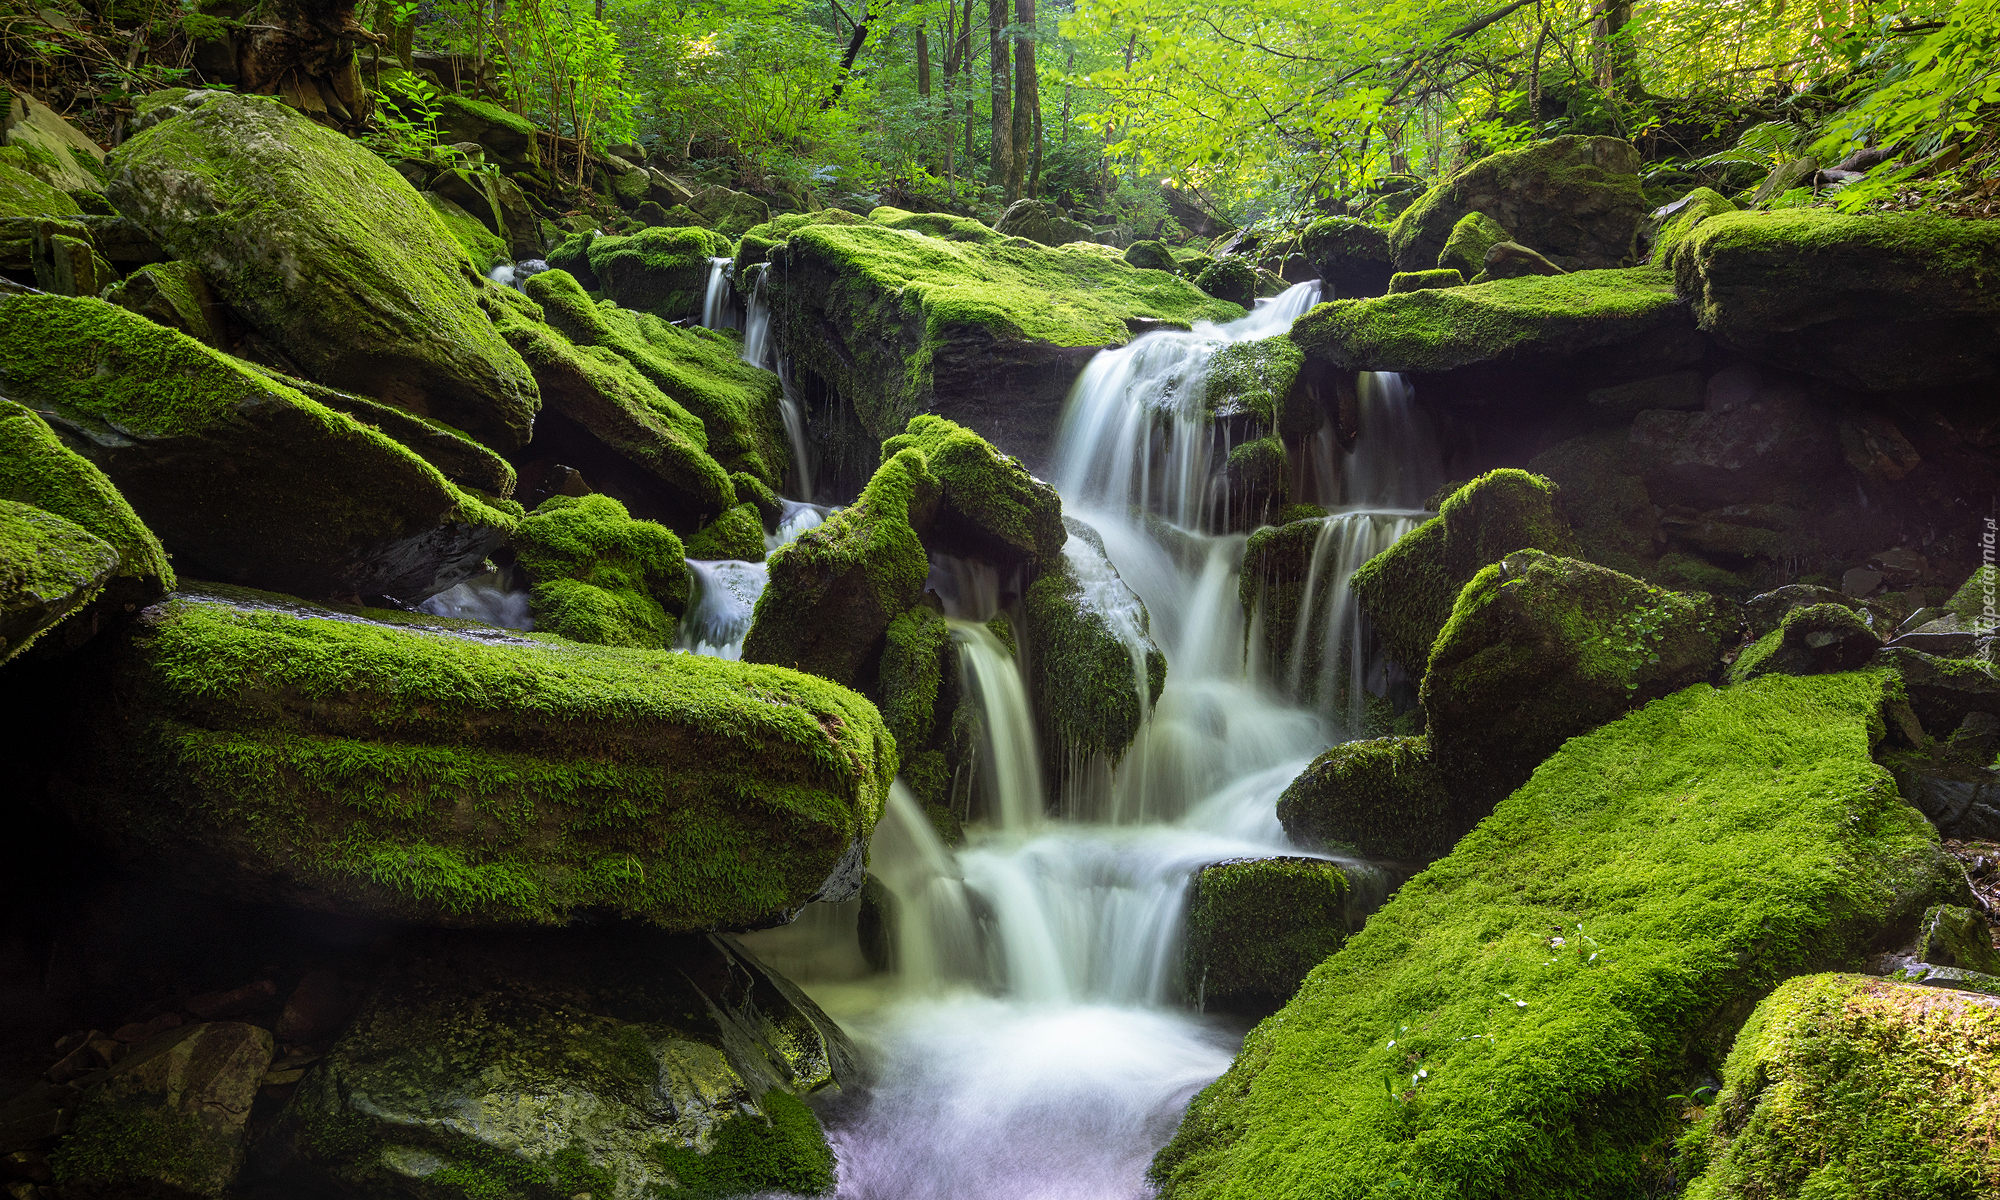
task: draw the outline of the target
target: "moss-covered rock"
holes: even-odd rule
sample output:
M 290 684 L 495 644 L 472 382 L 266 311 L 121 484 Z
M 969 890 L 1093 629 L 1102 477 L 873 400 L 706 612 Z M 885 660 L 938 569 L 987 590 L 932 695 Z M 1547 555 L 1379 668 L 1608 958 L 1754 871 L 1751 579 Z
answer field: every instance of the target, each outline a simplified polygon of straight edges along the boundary
M 370 151 L 269 98 L 213 93 L 200 108 L 142 131 L 117 149 L 107 194 L 122 213 L 135 220 L 176 258 L 194 262 L 223 300 L 317 379 L 443 420 L 504 451 L 526 444 L 539 402 L 531 375 L 475 303 L 478 278 L 462 248 L 433 208 L 396 172 Z
M 701 560 L 735 560 L 757 562 L 765 558 L 764 523 L 756 504 L 746 502 L 728 509 L 688 540 L 686 544 L 686 557 Z
M 1169 248 L 1162 242 L 1155 240 L 1139 240 L 1126 248 L 1122 256 L 1126 262 L 1137 268 L 1161 270 L 1177 274 L 1178 267 Z
M 589 249 L 599 235 L 596 231 L 590 230 L 571 234 L 551 248 L 545 260 L 552 271 L 560 270 L 569 274 L 582 290 L 600 291 L 602 286 L 589 263 Z
M 856 501 L 770 555 L 768 585 L 757 601 L 755 619 L 743 645 L 744 662 L 778 663 L 853 686 L 869 686 L 869 674 L 878 664 L 891 620 L 913 607 L 921 596 L 930 565 L 917 530 L 930 526 L 940 501 L 942 487 L 928 469 L 923 452 L 913 448 L 896 453 L 877 470 Z
M 1094 530 L 1076 521 L 1066 521 L 1070 534 L 1060 558 L 1049 565 L 1025 594 L 1026 638 L 1030 654 L 1028 683 L 1050 740 L 1048 754 L 1103 755 L 1114 764 L 1134 740 L 1164 685 L 1167 661 L 1150 634 L 1150 618 L 1142 602 L 1121 579 Z
M 1324 299 L 1352 299 L 1382 295 L 1388 290 L 1390 277 L 1394 270 L 1387 232 L 1384 228 L 1351 218 L 1323 217 L 1312 222 L 1302 235 L 1300 249 L 1318 273 L 1325 288 Z
M 918 751 L 933 744 L 941 715 L 939 701 L 944 689 L 945 673 L 952 654 L 950 631 L 943 615 L 931 608 L 920 605 L 900 615 L 889 624 L 879 671 L 882 715 L 900 751 L 914 758 Z
M 1320 406 L 1311 403 L 1301 373 L 1305 356 L 1294 341 L 1282 334 L 1266 338 L 1227 343 L 1209 360 L 1204 380 L 1204 408 L 1217 419 L 1252 414 L 1264 430 L 1292 439 L 1310 435 L 1324 417 Z
M 1258 280 L 1253 266 L 1247 260 L 1233 256 L 1220 259 L 1203 268 L 1194 278 L 1195 284 L 1204 292 L 1218 300 L 1237 305 L 1246 309 L 1253 307 L 1258 291 Z
M 1942 966 L 1955 967 L 2000 977 L 2000 949 L 1995 948 L 1993 930 L 1977 912 L 1959 905 L 1936 905 L 1925 912 L 1918 926 L 1917 959 L 1922 962 Z
M 1741 653 L 1728 672 L 1730 682 L 1739 682 L 1772 673 L 1807 675 L 1855 669 L 1872 658 L 1883 642 L 1880 636 L 1850 607 L 1832 602 L 1794 607 L 1784 614 L 1778 629 L 1765 634 Z
M 98 144 L 48 106 L 26 92 L 0 84 L 0 125 L 7 149 L 29 160 L 31 171 L 59 190 L 71 193 L 86 193 L 98 191 L 103 185 L 105 152 Z
M 1434 758 L 1459 799 L 1476 813 L 1524 781 L 1537 764 L 1567 740 L 1648 702 L 1714 676 L 1725 637 L 1736 631 L 1708 596 L 1667 592 L 1610 569 L 1525 549 L 1480 570 L 1458 595 L 1449 621 L 1436 640 L 1420 687 Z
M 1485 214 L 1476 211 L 1465 215 L 1453 226 L 1435 265 L 1440 269 L 1455 269 L 1467 280 L 1482 273 L 1487 253 L 1492 246 L 1513 240 L 1507 229 Z
M 672 645 L 678 616 L 685 612 L 690 590 L 682 543 L 672 531 L 656 523 L 632 519 L 623 505 L 608 496 L 594 494 L 578 497 L 552 496 L 518 524 L 512 543 L 518 562 L 534 585 L 529 606 L 537 628 L 572 640 L 600 645 L 660 649 Z
M 732 240 L 712 230 L 695 227 L 660 227 L 645 229 L 630 236 L 599 236 L 588 242 L 587 257 L 604 295 L 623 307 L 647 312 L 671 321 L 701 315 L 712 258 L 731 253 Z
M 911 417 L 930 410 L 959 422 L 1035 464 L 1051 441 L 1073 377 L 1099 348 L 1129 341 L 1135 324 L 1161 323 L 1184 326 L 1195 320 L 1241 316 L 1241 308 L 1211 300 L 1182 279 L 1131 267 L 1111 248 L 1082 242 L 1049 249 L 1023 240 L 952 241 L 871 223 L 851 226 L 809 225 L 796 230 L 774 258 L 767 286 L 776 337 L 795 365 L 829 384 L 853 409 L 866 436 L 878 442 L 901 433 Z
M 1701 222 L 1682 241 L 1673 258 L 1674 283 L 1703 331 L 1760 362 L 1875 389 L 1931 387 L 1987 379 L 2000 372 L 2000 230 L 1989 222 L 1922 213 L 1850 215 L 1810 208 L 1763 212 L 1724 212 Z
M 732 241 L 750 229 L 770 221 L 771 213 L 768 203 L 755 196 L 712 184 L 697 191 L 687 202 L 688 206 L 706 220 L 712 230 Z
M 1338 301 L 1318 306 L 1297 321 L 1290 334 L 1311 356 L 1344 371 L 1444 372 L 1469 365 L 1538 357 L 1567 357 L 1589 349 L 1633 341 L 1688 323 L 1689 317 L 1676 297 L 1672 275 L 1653 268 L 1583 271 L 1561 276 L 1529 276 L 1462 287 L 1434 285 L 1370 300 Z
M 1050 202 L 1023 198 L 1011 204 L 994 225 L 994 232 L 1004 236 L 1020 237 L 1047 246 L 1059 246 L 1072 242 L 1089 240 L 1093 231 L 1089 225 L 1071 219 L 1062 209 Z
M 476 270 L 484 276 L 498 264 L 513 261 L 507 243 L 476 216 L 457 203 L 434 191 L 424 191 L 421 195 L 464 251 Z
M 0 298 L 0 387 L 44 413 L 70 444 L 106 473 L 187 570 L 232 583 L 260 583 L 311 596 L 383 595 L 417 601 L 469 577 L 512 526 L 514 515 L 457 488 L 428 463 L 373 428 L 340 414 L 187 337 L 100 300 L 23 295 Z
M 1377 858 L 1415 864 L 1443 856 L 1473 822 L 1433 761 L 1428 736 L 1398 736 L 1340 743 L 1318 756 L 1280 795 L 1277 812 L 1289 838 L 1300 845 L 1336 847 Z
M 437 127 L 445 143 L 472 142 L 478 144 L 489 162 L 499 165 L 532 165 L 540 162 L 537 132 L 532 122 L 495 104 L 447 91 L 437 91 L 432 98 L 438 109 Z
M 289 1142 L 291 1170 L 281 1181 L 300 1194 L 387 1196 L 416 1187 L 441 1200 L 588 1195 L 717 1198 L 757 1193 L 820 1195 L 832 1187 L 833 1154 L 811 1110 L 798 1096 L 854 1079 L 854 1053 L 840 1030 L 800 990 L 725 938 L 651 938 L 629 930 L 575 931 L 554 935 L 439 939 L 406 956 L 375 989 L 355 1021 L 302 1083 L 278 1128 Z M 465 1121 L 467 1111 L 493 1115 Z
M 213 348 L 224 349 L 222 310 L 196 264 L 183 261 L 169 261 L 144 265 L 103 293 L 103 298 L 170 329 L 178 330 Z
M 775 373 L 741 362 L 739 344 L 714 330 L 680 328 L 649 314 L 594 303 L 567 272 L 552 270 L 532 276 L 524 287 L 528 296 L 543 307 L 548 323 L 579 347 L 601 347 L 623 358 L 665 396 L 699 419 L 706 434 L 706 450 L 726 471 L 745 470 L 773 488 L 781 485 L 791 460 L 780 412 L 782 390 Z
M 1301 856 L 1221 862 L 1196 871 L 1189 883 L 1182 964 L 1186 996 L 1201 1008 L 1262 1014 L 1274 1010 L 1288 1000 L 1308 973 L 1340 947 L 1347 935 L 1345 908 L 1350 885 L 1340 867 L 1330 862 Z
M 463 488 L 503 500 L 512 496 L 518 479 L 512 465 L 494 451 L 451 427 L 366 397 L 356 396 L 280 373 L 268 367 L 247 363 L 251 368 L 268 379 L 367 426 L 372 426 L 437 469 L 447 480 Z
M 1656 213 L 1659 223 L 1654 239 L 1651 263 L 1672 271 L 1675 251 L 1697 225 L 1714 215 L 1737 211 L 1737 205 L 1711 188 L 1700 187 Z
M 1682 1142 L 1678 1169 L 1688 1180 L 1686 1200 L 1780 1200 L 1890 1196 L 1934 1200 L 1986 1194 L 2000 1188 L 2000 1154 L 1990 1136 L 1991 1081 L 2000 1074 L 2000 1005 L 1990 998 L 1843 974 L 1823 974 L 1789 980 L 1761 1002 L 1736 1039 L 1723 1073 L 1723 1087 Z
M 1387 294 L 1396 295 L 1412 292 L 1461 287 L 1467 282 L 1464 274 L 1455 267 L 1398 272 L 1391 276 L 1387 285 Z
M 50 1168 L 65 1191 L 80 1195 L 123 1195 L 221 1197 L 229 1194 L 245 1159 L 247 1121 L 275 1052 L 271 1031 L 236 1021 L 180 1025 L 128 1050 L 78 1111 L 75 1127 L 50 1156 Z
M 1572 438 L 1547 449 L 1529 461 L 1527 469 L 1557 485 L 1561 513 L 1574 530 L 1579 558 L 1660 583 L 1652 570 L 1665 537 L 1644 478 L 1647 461 L 1631 444 L 1627 428 L 1615 428 Z M 1694 375 L 1697 405 L 1699 400 L 1700 375 Z
M 1388 233 L 1395 264 L 1404 271 L 1436 265 L 1459 221 L 1470 213 L 1481 212 L 1568 270 L 1625 266 L 1634 258 L 1636 234 L 1648 208 L 1638 176 L 1639 155 L 1630 143 L 1611 137 L 1563 136 L 1482 158 L 1437 185 L 1400 215 Z
M 874 825 L 895 767 L 895 750 L 872 706 L 855 694 L 802 674 L 691 655 L 511 635 L 468 622 L 388 611 L 320 608 L 274 594 L 215 588 L 180 592 L 146 610 L 114 648 L 111 678 L 77 673 L 71 700 L 84 745 L 59 799 L 131 863 L 197 890 L 316 909 L 459 927 L 567 923 L 584 912 L 637 919 L 674 931 L 751 927 L 787 919 L 812 898 L 845 898 L 859 882 L 860 841 Z
M 73 198 L 20 168 L 0 162 L 0 217 L 63 217 L 83 214 L 83 209 Z
M 1440 505 L 1440 515 L 1409 533 L 1357 570 L 1349 583 L 1358 602 L 1374 622 L 1387 653 L 1414 675 L 1421 675 L 1430 660 L 1432 645 L 1449 619 L 1460 590 L 1482 568 L 1519 549 L 1535 549 L 1569 557 L 1578 554 L 1574 536 L 1555 503 L 1554 490 L 1547 480 L 1510 467 L 1490 472 L 1458 489 Z
M 70 521 L 25 504 L 0 499 L 0 663 L 13 658 L 47 630 L 93 600 L 119 567 L 120 556 L 113 546 Z
M 1060 498 L 1052 486 L 1034 477 L 1016 458 L 1002 454 L 977 433 L 942 417 L 926 414 L 912 418 L 904 432 L 883 442 L 884 463 L 906 450 L 918 450 L 942 490 L 934 522 L 920 533 L 927 549 L 1003 562 L 1037 563 L 1056 560 L 1068 535 L 1063 526 Z
M 734 259 L 735 278 L 740 289 L 745 283 L 745 271 L 749 268 L 766 262 L 771 251 L 785 243 L 795 231 L 810 224 L 851 225 L 864 223 L 867 219 L 842 209 L 826 209 L 815 213 L 783 214 L 745 231 L 737 242 Z
M 1776 982 L 1804 970 L 1858 964 L 1879 936 L 1957 886 L 1933 833 L 1870 758 L 1891 684 L 1881 673 L 1767 679 L 1723 691 L 1697 684 L 1565 746 L 1445 858 L 1408 883 L 1310 977 L 1282 1012 L 1253 1030 L 1231 1070 L 1197 1096 L 1152 1170 L 1165 1198 L 1364 1195 L 1392 1180 L 1408 1195 L 1482 1197 L 1638 1195 L 1660 1182 L 1664 1143 L 1682 1124 L 1669 1096 L 1724 1056 L 1732 1026 Z
M 1239 529 L 1265 525 L 1288 501 L 1290 473 L 1285 442 L 1276 435 L 1251 440 L 1232 448 L 1226 460 L 1224 478 L 1228 491 L 1229 527 Z

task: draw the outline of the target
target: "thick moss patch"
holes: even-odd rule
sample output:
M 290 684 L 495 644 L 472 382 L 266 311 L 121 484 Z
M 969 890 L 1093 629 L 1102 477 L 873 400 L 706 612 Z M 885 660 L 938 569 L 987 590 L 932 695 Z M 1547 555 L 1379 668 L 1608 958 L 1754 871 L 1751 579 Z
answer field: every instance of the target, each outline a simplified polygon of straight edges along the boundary
M 494 447 L 509 451 L 526 443 L 539 401 L 529 370 L 499 336 L 475 302 L 479 280 L 458 240 L 430 204 L 374 153 L 270 98 L 211 93 L 199 108 L 145 129 L 120 146 L 112 161 L 111 201 L 177 258 L 194 262 L 226 302 L 318 380 L 436 417 Z
M 1183 968 L 1185 993 L 1204 1009 L 1268 1011 L 1288 999 L 1308 973 L 1341 946 L 1346 936 L 1345 904 L 1350 886 L 1337 864 L 1309 858 L 1285 857 L 1220 863 L 1199 870 L 1189 884 Z
M 1723 1076 L 1723 1087 L 1681 1148 L 1687 1200 L 1844 1200 L 1880 1197 L 1902 1200 L 1951 1200 L 2000 1193 L 2000 1150 L 1992 1136 L 1993 1081 L 2000 1076 L 2000 1005 L 1989 998 L 1850 975 L 1805 976 L 1785 983 L 1761 1003 L 1739 1035 Z
M 669 320 L 701 315 L 712 258 L 732 253 L 731 239 L 709 229 L 697 227 L 655 227 L 627 236 L 600 236 L 588 242 L 587 259 L 603 293 L 622 307 L 641 310 Z
M 1142 603 L 1117 574 L 1095 534 L 1086 526 L 1074 525 L 1063 553 L 1028 589 L 1024 602 L 1030 658 L 1029 682 L 1052 746 L 1081 757 L 1100 753 L 1115 763 L 1134 739 L 1165 684 L 1166 659 L 1150 635 L 1150 618 Z
M 941 488 L 941 503 L 934 526 L 923 533 L 927 548 L 990 559 L 1046 562 L 1057 558 L 1068 535 L 1063 527 L 1060 498 L 1053 487 L 1031 475 L 1018 460 L 998 452 L 988 441 L 964 427 L 936 415 L 921 415 L 911 419 L 904 432 L 883 442 L 884 462 L 907 449 L 919 451 Z
M 1424 283 L 1415 289 L 1373 299 L 1336 301 L 1317 306 L 1296 322 L 1290 335 L 1310 355 L 1344 371 L 1444 372 L 1473 364 L 1542 355 L 1567 355 L 1640 337 L 1688 319 L 1675 296 L 1673 276 L 1649 267 L 1617 270 L 1589 270 L 1561 276 L 1529 276 L 1458 287 Z
M 1669 1096 L 1724 1054 L 1732 1027 L 1758 995 L 1793 973 L 1856 963 L 1880 933 L 1955 885 L 1934 833 L 1869 756 L 1893 682 L 1882 673 L 1768 679 L 1722 691 L 1698 684 L 1566 745 L 1445 858 L 1416 877 L 1310 977 L 1283 1011 L 1254 1030 L 1231 1070 L 1197 1096 L 1153 1171 L 1167 1198 L 1378 1196 L 1483 1198 L 1641 1196 L 1664 1177 L 1664 1145 L 1681 1123 Z
M 16 166 L 0 163 L 0 217 L 61 217 L 81 214 L 83 210 L 75 199 Z
M 586 910 L 623 915 L 673 930 L 744 927 L 784 918 L 819 894 L 877 818 L 895 768 L 895 749 L 871 704 L 845 689 L 793 672 L 689 655 L 507 636 L 482 625 L 398 613 L 321 609 L 279 595 L 228 590 L 177 594 L 147 610 L 117 656 L 113 688 L 79 681 L 79 722 L 93 745 L 66 798 L 78 818 L 132 856 L 198 890 L 443 925 L 563 924 Z
M 1340 743 L 1317 757 L 1287 788 L 1278 800 L 1278 814 L 1289 837 L 1298 843 L 1342 848 L 1393 861 L 1421 864 L 1446 852 L 1466 826 L 1455 795 L 1434 762 L 1428 736 L 1395 736 Z
M 826 209 L 819 212 L 782 214 L 749 229 L 737 240 L 733 268 L 738 288 L 747 286 L 745 272 L 748 268 L 768 261 L 769 252 L 784 244 L 795 231 L 805 226 L 818 224 L 851 225 L 864 223 L 867 219 L 842 209 Z
M 119 553 L 111 546 L 70 521 L 24 504 L 0 499 L 0 663 L 13 658 L 49 628 L 94 598 L 119 565 Z
M 0 399 L 0 499 L 23 503 L 70 521 L 116 549 L 120 564 L 110 586 L 119 602 L 148 602 L 175 585 L 175 576 L 159 541 L 138 517 L 110 479 L 89 460 L 64 447 L 52 428 L 37 414 L 16 403 Z
M 1205 380 L 1204 406 L 1217 417 L 1253 414 L 1265 431 L 1293 438 L 1307 436 L 1314 430 L 1321 414 L 1306 401 L 1299 376 L 1305 359 L 1297 344 L 1283 334 L 1268 338 L 1228 343 L 1210 359 Z
M 672 644 L 678 616 L 685 610 L 691 588 L 681 541 L 671 530 L 652 522 L 633 520 L 623 505 L 608 496 L 593 494 L 580 497 L 554 496 L 519 523 L 512 540 L 519 563 L 533 582 L 530 607 L 537 628 L 572 640 L 600 645 L 663 649 Z
M 1566 269 L 1619 267 L 1631 261 L 1637 230 L 1648 208 L 1638 176 L 1639 155 L 1630 143 L 1611 137 L 1561 136 L 1479 159 L 1432 188 L 1400 215 L 1388 233 L 1396 265 L 1405 271 L 1444 264 L 1439 259 L 1460 220 L 1478 211 L 1512 232 L 1514 239 L 1541 252 Z
M 686 557 L 699 560 L 721 560 L 762 561 L 765 556 L 764 526 L 758 507 L 753 503 L 746 502 L 730 508 L 686 542 Z

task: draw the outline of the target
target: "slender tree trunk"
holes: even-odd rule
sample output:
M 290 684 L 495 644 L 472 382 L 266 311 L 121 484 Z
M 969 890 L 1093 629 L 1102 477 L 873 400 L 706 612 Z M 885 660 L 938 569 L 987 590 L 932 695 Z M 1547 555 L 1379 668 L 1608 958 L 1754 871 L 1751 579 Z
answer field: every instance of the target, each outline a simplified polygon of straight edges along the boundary
M 920 24 L 915 29 L 914 33 L 918 88 L 919 97 L 928 99 L 931 94 L 931 66 L 926 29 Z
M 1009 204 L 1022 197 L 1024 179 L 1031 165 L 1031 159 L 1039 154 L 1038 123 L 1038 78 L 1036 70 L 1034 34 L 1036 27 L 1035 0 L 1015 0 L 1014 71 L 1014 99 L 1011 126 L 1011 152 L 1006 181 L 1006 193 Z
M 1011 56 L 1004 30 L 1008 22 L 1007 0 L 988 0 L 991 115 L 991 144 L 988 182 L 1005 186 L 1010 181 L 1013 159 L 1012 134 L 1013 130 Z
M 1065 66 L 1065 78 L 1061 113 L 1059 138 L 1060 144 L 1066 147 L 1071 111 L 1072 87 L 1068 77 L 1073 75 L 1075 52 L 1073 45 L 1068 50 Z
M 830 109 L 838 102 L 846 80 L 867 37 L 869 16 L 865 3 L 855 23 L 832 90 L 820 105 L 822 111 Z

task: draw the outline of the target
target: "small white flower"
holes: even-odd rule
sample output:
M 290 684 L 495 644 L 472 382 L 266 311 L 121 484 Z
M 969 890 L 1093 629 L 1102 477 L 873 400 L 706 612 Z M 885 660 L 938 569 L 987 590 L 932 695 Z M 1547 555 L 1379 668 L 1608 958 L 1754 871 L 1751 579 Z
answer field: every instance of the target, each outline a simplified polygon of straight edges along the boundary
M 1419 1079 L 1427 1079 L 1428 1075 L 1427 1069 L 1420 1069 L 1416 1077 Z
M 1526 1001 L 1518 1000 L 1513 1001 L 1517 1007 L 1522 1008 L 1528 1007 L 1528 1003 Z
M 1551 939 L 1550 943 L 1553 947 L 1560 948 L 1566 946 L 1567 943 L 1565 938 L 1559 936 Z

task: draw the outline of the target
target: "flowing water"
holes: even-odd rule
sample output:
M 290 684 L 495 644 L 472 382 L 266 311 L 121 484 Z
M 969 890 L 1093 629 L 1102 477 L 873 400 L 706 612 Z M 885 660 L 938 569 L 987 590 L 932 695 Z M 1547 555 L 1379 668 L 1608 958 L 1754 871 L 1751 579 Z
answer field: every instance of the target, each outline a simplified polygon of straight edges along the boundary
M 706 284 L 701 325 L 706 328 L 719 330 L 739 328 L 735 290 L 732 283 L 733 259 L 728 257 L 709 258 L 710 266 Z
M 1073 533 L 1065 554 L 1134 658 L 1134 688 L 1145 702 L 1141 603 L 1168 665 L 1166 686 L 1122 760 L 1073 763 L 1062 795 L 1045 795 L 1047 757 L 1016 656 L 986 627 L 1008 589 L 991 568 L 935 557 L 929 588 L 943 597 L 964 685 L 982 712 L 974 820 L 956 854 L 942 844 L 915 798 L 898 782 L 871 848 L 871 869 L 891 896 L 890 971 L 874 974 L 855 947 L 859 903 L 812 906 L 798 924 L 745 938 L 761 954 L 802 983 L 863 1045 L 873 1079 L 864 1099 L 829 1113 L 845 1200 L 1114 1200 L 1151 1195 L 1143 1172 L 1194 1092 L 1225 1070 L 1244 1033 L 1242 1022 L 1204 1014 L 1183 992 L 1181 921 L 1190 874 L 1223 859 L 1303 853 L 1288 844 L 1274 811 L 1278 794 L 1345 724 L 1291 700 L 1299 681 L 1266 678 L 1247 657 L 1238 583 L 1247 535 L 1238 532 L 1221 470 L 1229 445 L 1201 409 L 1208 362 L 1226 344 L 1281 333 L 1318 295 L 1303 284 L 1237 322 L 1150 334 L 1096 356 L 1073 389 L 1058 439 L 1056 476 L 1067 512 L 1097 533 L 1110 566 Z M 1331 446 L 1317 477 L 1320 502 L 1345 510 L 1324 523 L 1312 571 L 1343 636 L 1366 637 L 1345 598 L 1345 581 L 1366 550 L 1418 520 L 1424 481 L 1440 473 L 1399 380 L 1369 382 L 1354 450 Z M 1392 880 L 1369 864 L 1342 861 L 1354 885 L 1353 920 L 1381 902 Z M 1365 644 L 1352 657 L 1370 670 Z

